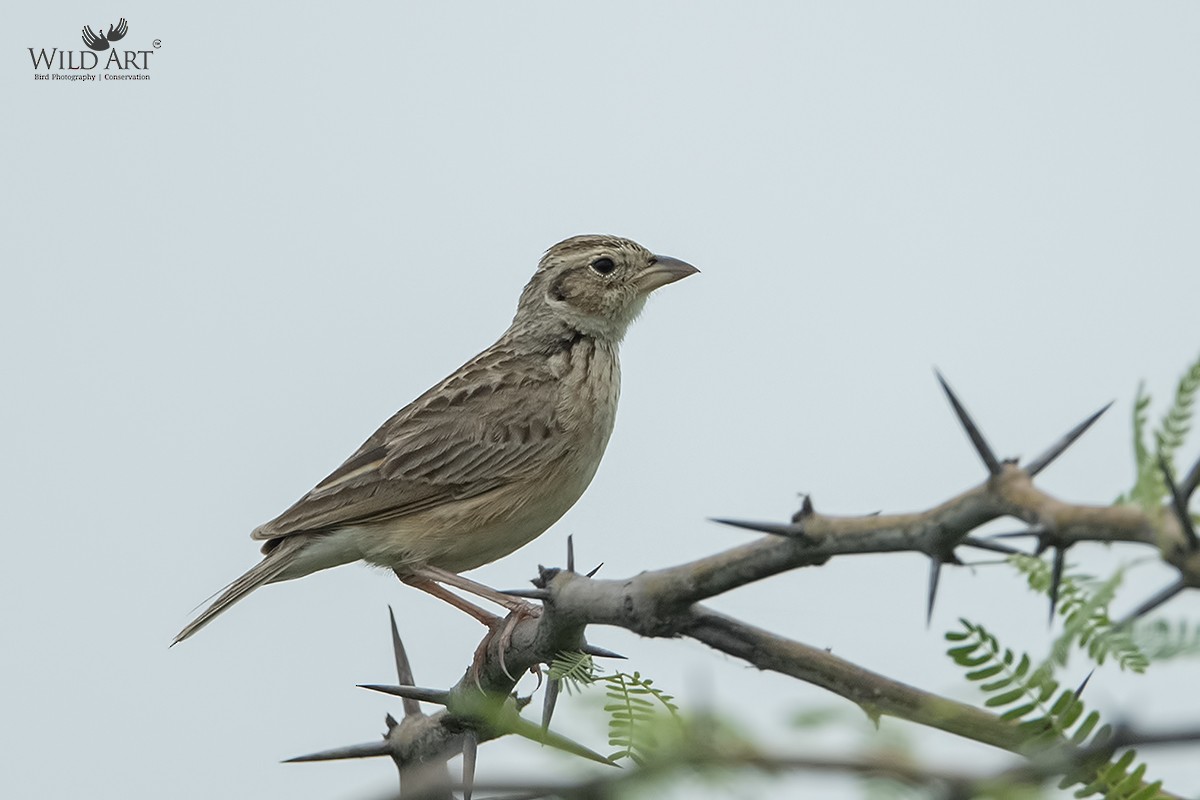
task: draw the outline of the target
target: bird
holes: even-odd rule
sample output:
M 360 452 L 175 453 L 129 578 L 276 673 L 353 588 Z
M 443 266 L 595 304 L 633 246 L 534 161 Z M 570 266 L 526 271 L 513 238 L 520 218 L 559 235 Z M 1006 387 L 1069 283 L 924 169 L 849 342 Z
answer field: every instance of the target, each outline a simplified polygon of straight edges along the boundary
M 676 258 L 656 254 L 628 238 L 591 234 L 571 237 L 548 248 L 521 294 L 512 323 L 498 340 L 391 417 L 340 466 L 278 517 L 252 530 L 251 539 L 262 541 L 262 560 L 230 584 L 176 636 L 173 645 L 188 638 L 259 587 L 357 561 L 390 569 L 403 581 L 451 603 L 487 622 L 486 613 L 443 587 L 448 584 L 502 603 L 511 598 L 458 574 L 502 558 L 541 535 L 580 499 L 596 472 L 612 432 L 620 391 L 619 345 L 652 292 L 700 271 Z

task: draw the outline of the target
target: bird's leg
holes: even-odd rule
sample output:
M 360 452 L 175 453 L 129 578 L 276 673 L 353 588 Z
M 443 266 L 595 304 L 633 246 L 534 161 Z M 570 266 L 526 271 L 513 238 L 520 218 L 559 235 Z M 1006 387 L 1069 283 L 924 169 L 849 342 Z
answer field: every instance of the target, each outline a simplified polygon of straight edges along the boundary
M 401 581 L 434 596 L 467 613 L 488 627 L 490 631 L 477 648 L 472 664 L 472 673 L 478 682 L 480 671 L 488 650 L 495 638 L 501 670 L 511 679 L 516 680 L 509 671 L 505 662 L 505 653 L 510 645 L 517 624 L 523 619 L 539 616 L 542 611 L 540 607 L 509 595 L 504 594 L 484 585 L 451 572 L 434 567 L 424 566 L 408 572 L 394 571 Z M 502 619 L 467 601 L 445 588 L 442 582 L 496 603 L 508 609 L 510 613 Z M 530 671 L 542 678 L 536 664 Z
M 438 583 L 434 579 L 415 574 L 396 572 L 397 577 L 403 582 L 429 594 L 463 611 L 490 628 L 494 626 L 500 621 L 499 617 L 481 608 L 451 592 Z
M 520 612 L 528 617 L 540 614 L 540 607 L 494 589 L 453 572 L 426 565 L 415 570 L 410 574 L 438 583 L 454 587 L 497 604 L 511 611 Z

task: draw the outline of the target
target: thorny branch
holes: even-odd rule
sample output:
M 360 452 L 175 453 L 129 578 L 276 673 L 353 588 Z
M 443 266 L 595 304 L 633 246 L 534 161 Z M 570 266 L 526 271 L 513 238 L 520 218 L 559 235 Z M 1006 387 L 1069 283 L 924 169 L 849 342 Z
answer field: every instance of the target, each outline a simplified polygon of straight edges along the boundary
M 445 760 L 464 752 L 470 755 L 465 794 L 468 798 L 477 743 L 512 732 L 601 761 L 605 759 L 518 716 L 520 702 L 510 697 L 519 674 L 551 661 L 561 651 L 584 648 L 583 633 L 588 625 L 614 625 L 648 637 L 690 637 L 754 665 L 817 685 L 859 704 L 871 714 L 898 717 L 1014 752 L 1024 740 L 1014 725 L 986 711 L 915 688 L 870 671 L 822 650 L 785 638 L 703 607 L 699 602 L 788 570 L 822 564 L 837 555 L 910 551 L 931 557 L 930 608 L 942 564 L 957 564 L 956 549 L 962 545 L 1005 551 L 1005 545 L 969 536 L 976 528 L 997 518 L 1012 517 L 1025 522 L 1040 551 L 1056 549 L 1055 584 L 1061 576 L 1062 551 L 1082 542 L 1125 542 L 1156 548 L 1164 561 L 1179 570 L 1178 580 L 1139 608 L 1135 615 L 1143 614 L 1187 588 L 1200 587 L 1200 551 L 1187 507 L 1200 479 L 1200 461 L 1177 486 L 1167 474 L 1172 503 L 1153 514 L 1135 506 L 1101 506 L 1067 503 L 1037 488 L 1032 479 L 1069 447 L 1108 407 L 1086 419 L 1023 468 L 1018 462 L 998 460 L 976 424 L 939 374 L 953 408 L 988 471 L 984 482 L 930 509 L 915 513 L 848 517 L 818 514 L 808 497 L 789 524 L 717 520 L 771 535 L 686 564 L 645 572 L 625 580 L 598 580 L 572 570 L 541 569 L 533 590 L 512 592 L 543 601 L 542 614 L 517 620 L 502 654 L 496 637 L 485 640 L 478 665 L 447 692 L 415 688 L 396 634 L 400 686 L 371 688 L 406 697 L 404 719 L 397 724 L 390 716 L 383 741 L 322 752 L 292 760 L 321 760 L 390 755 L 400 768 L 406 796 L 447 797 L 451 789 L 445 774 Z M 447 709 L 428 717 L 420 711 L 417 700 L 443 704 Z
M 477 784 L 473 787 L 512 798 L 560 797 L 570 800 L 608 800 L 625 796 L 623 790 L 640 781 L 643 785 L 667 773 L 683 774 L 708 770 L 752 770 L 767 774 L 799 772 L 854 775 L 866 778 L 886 778 L 926 792 L 939 800 L 966 800 L 981 796 L 1003 796 L 1015 786 L 1037 787 L 1090 761 L 1111 759 L 1113 752 L 1124 748 L 1195 742 L 1200 741 L 1200 728 L 1158 732 L 1142 732 L 1120 727 L 1109 742 L 1099 747 L 1053 749 L 1022 763 L 995 772 L 939 769 L 921 765 L 900 754 L 886 754 L 840 757 L 767 753 L 738 746 L 724 747 L 717 743 L 705 744 L 702 738 L 690 740 L 688 749 L 634 771 L 609 774 L 573 781 L 525 780 Z M 424 800 L 428 795 L 405 795 L 405 800 Z M 1156 796 L 1173 796 L 1162 792 Z

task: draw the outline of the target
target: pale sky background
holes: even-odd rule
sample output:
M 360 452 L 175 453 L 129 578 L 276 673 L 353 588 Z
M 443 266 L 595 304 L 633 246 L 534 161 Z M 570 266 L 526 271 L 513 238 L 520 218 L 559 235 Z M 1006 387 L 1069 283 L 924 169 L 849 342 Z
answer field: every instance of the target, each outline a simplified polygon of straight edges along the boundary
M 248 535 L 340 463 L 384 419 L 490 342 L 508 325 L 520 290 L 547 246 L 577 232 L 615 232 L 697 265 L 703 274 L 660 291 L 625 341 L 623 406 L 606 459 L 586 497 L 539 541 L 472 576 L 499 587 L 522 586 L 540 564 L 561 564 L 569 532 L 582 561 L 614 579 L 743 544 L 749 535 L 705 521 L 711 515 L 785 520 L 805 490 L 829 513 L 925 508 L 979 481 L 983 472 L 931 376 L 940 366 L 1001 455 L 1032 455 L 1107 400 L 1115 409 L 1040 482 L 1066 499 L 1106 503 L 1131 483 L 1129 405 L 1139 379 L 1162 401 L 1200 346 L 1200 46 L 1200 6 L 1189 3 L 255 3 L 12 3 L 4 12 L 0 176 L 4 557 L 1 561 L 0 796 L 100 798 L 369 798 L 395 785 L 390 761 L 281 766 L 282 758 L 376 738 L 399 703 L 354 687 L 393 679 L 385 607 L 394 604 L 422 685 L 457 681 L 483 631 L 474 621 L 380 573 L 354 565 L 259 591 L 190 642 L 166 647 L 197 605 L 258 558 Z M 840 559 L 719 598 L 713 606 L 938 693 L 979 700 L 945 656 L 941 635 L 960 612 L 992 627 L 1012 646 L 1042 652 L 1046 608 L 1004 567 L 949 571 L 931 629 L 924 628 L 925 559 L 904 555 Z M 691 708 L 715 707 L 783 751 L 813 753 L 867 740 L 861 715 L 846 701 L 790 679 L 758 672 L 690 641 L 641 640 L 618 630 L 590 631 Z M 136 49 L 160 39 L 147 83 L 34 83 L 27 47 L 83 48 L 77 31 L 125 17 Z M 1102 669 L 1086 697 L 1110 716 L 1165 726 L 1200 719 L 1200 664 L 1185 661 L 1133 677 Z M 563 769 L 558 758 L 516 739 L 482 747 L 480 778 Z M 917 731 L 911 739 L 930 763 L 983 769 L 1011 759 L 937 732 Z M 1175 791 L 1200 796 L 1196 749 L 1142 753 Z M 843 708 L 850 732 L 813 741 L 787 726 L 795 711 Z M 604 722 L 587 700 L 560 709 L 558 725 L 603 750 Z M 1122 612 L 1172 579 L 1170 571 L 1140 567 L 1115 609 Z M 1092 546 L 1071 554 L 1092 569 L 1151 552 Z M 790 783 L 825 797 L 859 797 L 856 783 L 802 778 Z M 1187 596 L 1163 611 L 1196 619 L 1200 601 Z

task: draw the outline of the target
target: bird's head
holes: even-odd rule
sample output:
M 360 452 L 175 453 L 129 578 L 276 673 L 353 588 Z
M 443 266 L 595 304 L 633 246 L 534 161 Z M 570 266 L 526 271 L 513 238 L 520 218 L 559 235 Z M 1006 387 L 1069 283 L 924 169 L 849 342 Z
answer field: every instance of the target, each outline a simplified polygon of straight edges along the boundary
M 523 324 L 533 328 L 567 327 L 587 335 L 618 342 L 622 339 L 628 327 L 641 311 L 649 294 L 656 289 L 698 272 L 696 268 L 675 258 L 656 255 L 632 240 L 607 235 L 582 235 L 570 238 L 551 247 L 542 258 L 536 272 L 523 292 L 514 321 L 514 329 Z

